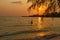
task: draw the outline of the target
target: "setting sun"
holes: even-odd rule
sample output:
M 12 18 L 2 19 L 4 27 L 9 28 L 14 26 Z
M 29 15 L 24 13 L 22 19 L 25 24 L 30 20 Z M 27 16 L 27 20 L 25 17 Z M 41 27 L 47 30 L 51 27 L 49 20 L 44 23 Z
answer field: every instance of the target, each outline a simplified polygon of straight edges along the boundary
M 40 10 L 42 10 L 41 6 L 39 9 Z
M 39 15 L 40 13 L 42 16 L 45 11 L 47 7 L 42 5 L 42 7 L 41 5 L 38 9 L 39 11 Z

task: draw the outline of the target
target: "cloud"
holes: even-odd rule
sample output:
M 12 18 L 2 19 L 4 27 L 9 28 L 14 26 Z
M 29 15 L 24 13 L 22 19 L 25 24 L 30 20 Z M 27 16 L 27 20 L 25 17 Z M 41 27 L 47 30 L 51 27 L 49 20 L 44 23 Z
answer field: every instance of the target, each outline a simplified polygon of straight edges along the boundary
M 10 3 L 13 3 L 21 4 L 21 1 L 17 1 L 13 2 Z

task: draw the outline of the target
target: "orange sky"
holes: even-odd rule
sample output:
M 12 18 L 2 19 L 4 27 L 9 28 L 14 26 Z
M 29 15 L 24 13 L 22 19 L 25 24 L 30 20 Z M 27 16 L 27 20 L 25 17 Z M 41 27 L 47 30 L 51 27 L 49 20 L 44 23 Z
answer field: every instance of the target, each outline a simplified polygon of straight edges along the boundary
M 0 0 L 0 16 L 23 16 L 30 15 L 38 13 L 34 11 L 30 13 L 29 14 L 27 10 L 30 4 L 31 3 L 26 3 L 27 0 Z M 16 2 L 17 1 L 22 1 L 23 4 L 17 3 L 10 3 L 12 2 Z M 42 13 L 42 10 L 39 11 Z
M 29 5 L 26 5 L 26 0 L 0 0 L 0 16 L 19 16 L 26 15 L 30 15 L 27 13 L 27 9 L 28 7 L 27 6 Z M 10 3 L 12 2 L 16 2 L 17 1 L 23 1 L 23 4 L 17 3 Z
M 35 14 L 38 12 L 34 11 L 30 12 L 32 13 L 28 13 L 28 11 L 27 10 L 30 4 L 29 2 L 27 5 L 26 1 L 28 0 L 0 0 L 0 16 L 23 16 Z M 46 8 L 44 5 L 43 8 L 38 9 L 40 10 L 39 13 L 44 13 L 46 11 L 44 11 Z M 13 2 L 17 2 L 18 1 L 22 1 L 22 4 L 18 3 L 10 3 Z

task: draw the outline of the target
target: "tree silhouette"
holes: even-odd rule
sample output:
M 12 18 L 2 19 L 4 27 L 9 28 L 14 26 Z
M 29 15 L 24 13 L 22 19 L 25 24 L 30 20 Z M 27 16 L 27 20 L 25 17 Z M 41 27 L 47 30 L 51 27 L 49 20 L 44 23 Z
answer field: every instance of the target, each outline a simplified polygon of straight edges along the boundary
M 58 3 L 60 9 L 60 0 L 58 0 Z M 60 11 L 60 10 L 59 9 L 59 11 Z
M 37 8 L 37 12 L 39 12 L 38 8 L 42 5 L 46 5 L 47 7 L 46 11 L 45 9 L 45 14 L 49 13 L 49 12 L 53 13 L 51 12 L 55 13 L 56 12 L 56 8 L 57 6 L 59 10 L 60 6 L 60 0 L 27 0 L 28 4 L 30 2 L 33 4 L 28 8 L 29 12 L 32 8 L 33 9 Z
M 28 8 L 29 12 L 32 8 L 33 9 L 37 8 L 37 12 L 39 12 L 39 9 L 38 8 L 42 5 L 44 5 L 45 0 L 30 0 L 26 1 L 29 3 L 30 2 L 33 4 Z

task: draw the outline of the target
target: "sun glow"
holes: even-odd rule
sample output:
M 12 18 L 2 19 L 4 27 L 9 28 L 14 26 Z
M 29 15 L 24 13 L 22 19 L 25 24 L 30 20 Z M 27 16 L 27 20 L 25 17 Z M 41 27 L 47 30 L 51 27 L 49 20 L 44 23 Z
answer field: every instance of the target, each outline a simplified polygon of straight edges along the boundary
M 42 5 L 43 6 L 41 6 L 38 8 L 39 12 L 39 14 L 43 15 L 47 7 Z
M 42 10 L 42 7 L 40 7 L 39 10 Z

